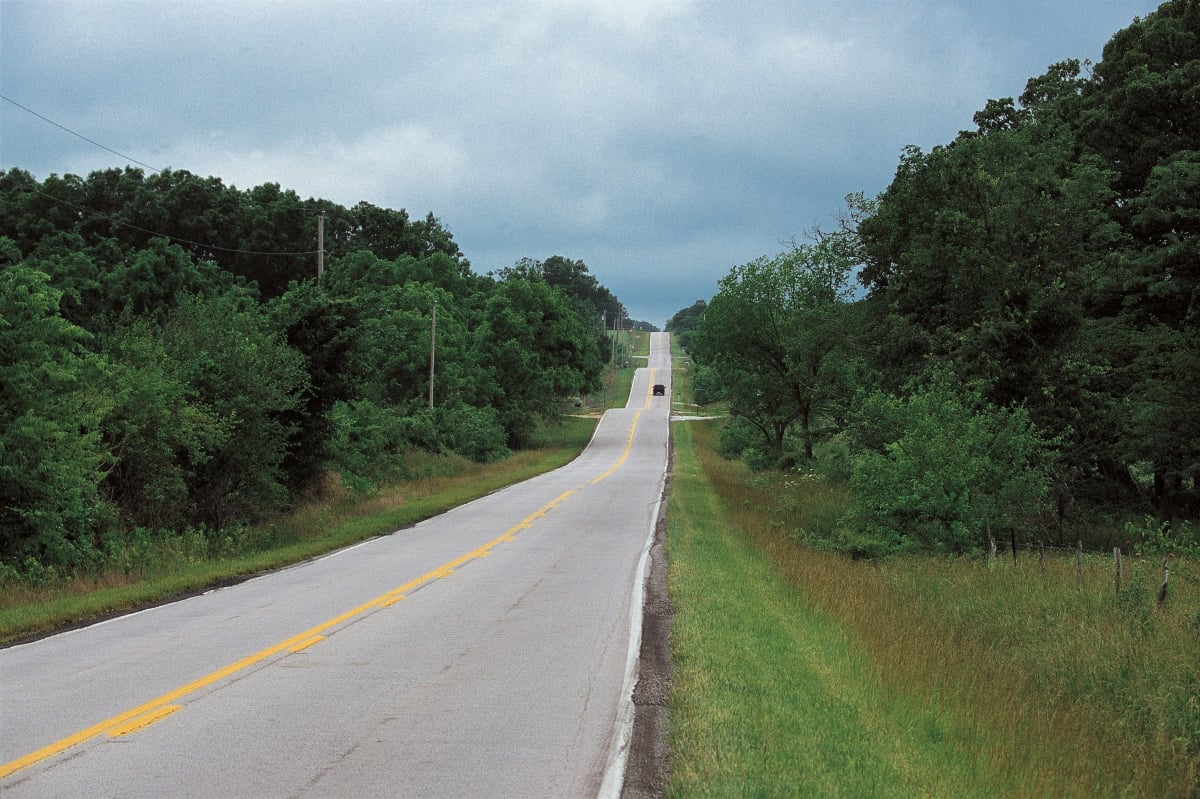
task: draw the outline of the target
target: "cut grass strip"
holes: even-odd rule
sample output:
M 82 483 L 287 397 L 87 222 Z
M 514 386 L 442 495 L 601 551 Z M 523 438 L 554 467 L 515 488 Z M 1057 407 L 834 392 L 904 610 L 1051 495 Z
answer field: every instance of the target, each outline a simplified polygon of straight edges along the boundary
M 938 705 L 892 694 L 875 674 L 866 656 L 844 629 L 807 603 L 747 538 L 730 528 L 727 510 L 709 484 L 693 452 L 690 426 L 676 424 L 674 477 L 668 512 L 669 584 L 675 610 L 671 647 L 676 668 L 671 695 L 671 779 L 668 797 L 963 797 L 996 795 L 997 777 L 971 755 L 979 750 L 978 731 Z

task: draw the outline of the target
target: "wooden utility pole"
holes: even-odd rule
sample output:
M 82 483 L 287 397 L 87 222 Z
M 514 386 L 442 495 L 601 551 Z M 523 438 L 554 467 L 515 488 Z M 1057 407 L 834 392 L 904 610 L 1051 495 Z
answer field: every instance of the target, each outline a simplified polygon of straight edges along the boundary
M 324 251 L 323 243 L 324 231 L 324 225 L 325 211 L 320 211 L 318 216 L 317 263 L 318 281 L 320 281 L 323 273 Z
M 428 402 L 431 409 L 434 407 L 434 381 L 435 369 L 436 347 L 436 320 L 437 304 L 435 300 L 433 305 L 431 329 L 431 345 L 429 375 L 429 393 Z

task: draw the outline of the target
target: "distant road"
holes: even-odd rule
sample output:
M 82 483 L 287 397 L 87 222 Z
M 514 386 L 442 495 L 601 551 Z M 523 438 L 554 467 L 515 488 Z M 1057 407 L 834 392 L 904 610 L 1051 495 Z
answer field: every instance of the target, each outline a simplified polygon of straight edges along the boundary
M 0 652 L 0 794 L 6 799 L 57 797 L 581 797 L 596 796 L 613 755 L 618 714 L 625 706 L 635 579 L 653 527 L 666 469 L 670 396 L 651 396 L 652 383 L 671 384 L 668 336 L 654 333 L 648 367 L 636 371 L 629 407 L 606 413 L 590 446 L 574 463 L 405 530 L 249 582 Z

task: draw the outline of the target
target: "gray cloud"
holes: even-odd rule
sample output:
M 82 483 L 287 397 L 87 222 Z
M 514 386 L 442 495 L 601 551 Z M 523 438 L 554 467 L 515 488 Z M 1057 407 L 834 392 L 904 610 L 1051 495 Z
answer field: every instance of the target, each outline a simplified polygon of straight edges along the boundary
M 1050 63 L 1071 57 L 1098 59 L 1109 36 L 1155 6 L 1145 0 L 1072 0 L 983 4 L 975 0 L 757 2 L 740 4 L 678 0 L 524 0 L 520 2 L 86 2 L 4 0 L 0 21 L 0 92 L 139 161 L 215 175 L 242 188 L 269 181 L 349 205 L 361 200 L 440 216 L 480 272 L 558 253 L 581 260 L 641 318 L 660 324 L 674 311 L 711 295 L 729 267 L 774 251 L 815 224 L 830 224 L 846 193 L 885 189 L 904 145 L 948 142 L 989 98 L 1015 95 Z M 39 177 L 123 165 L 122 161 L 4 103 L 0 105 L 0 165 L 25 167 Z

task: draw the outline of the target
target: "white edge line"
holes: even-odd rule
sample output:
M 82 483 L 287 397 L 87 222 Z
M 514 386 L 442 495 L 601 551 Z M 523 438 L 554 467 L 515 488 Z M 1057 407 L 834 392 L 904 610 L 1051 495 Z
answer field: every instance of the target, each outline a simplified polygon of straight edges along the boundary
M 659 486 L 659 494 L 651 519 L 650 531 L 638 563 L 631 600 L 630 621 L 630 638 L 623 685 L 605 770 L 597 799 L 619 799 L 623 786 L 635 714 L 632 694 L 637 681 L 644 609 L 644 584 L 661 508 L 667 465 L 664 469 Z

